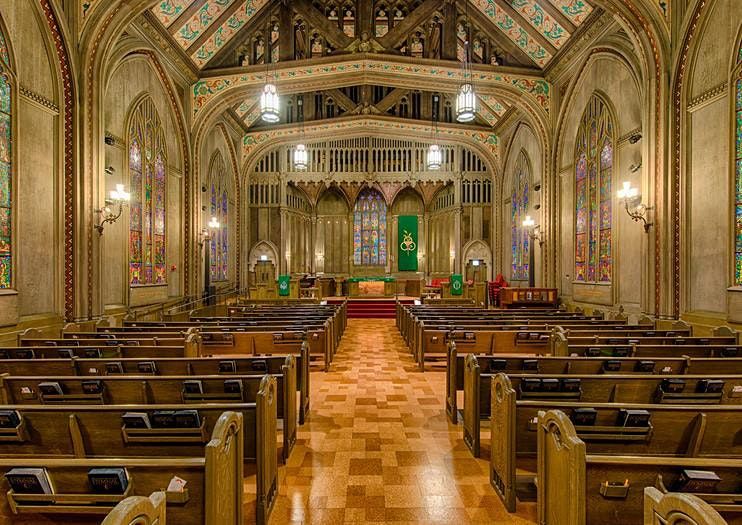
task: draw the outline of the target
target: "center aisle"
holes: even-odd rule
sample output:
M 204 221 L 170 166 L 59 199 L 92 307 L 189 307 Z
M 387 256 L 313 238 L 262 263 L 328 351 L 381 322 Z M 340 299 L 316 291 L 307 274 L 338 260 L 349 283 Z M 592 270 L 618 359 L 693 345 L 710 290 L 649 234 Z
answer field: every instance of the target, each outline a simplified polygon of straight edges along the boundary
M 329 373 L 313 372 L 311 379 L 311 411 L 307 423 L 299 429 L 299 438 L 288 464 L 281 468 L 280 496 L 269 523 L 325 523 L 330 524 L 370 522 L 467 524 L 472 523 L 533 523 L 536 505 L 519 505 L 519 515 L 508 515 L 488 482 L 488 460 L 472 458 L 461 440 L 461 428 L 447 423 L 444 407 L 445 374 L 441 371 L 419 373 L 392 319 L 351 319 Z M 487 448 L 482 455 L 488 459 Z

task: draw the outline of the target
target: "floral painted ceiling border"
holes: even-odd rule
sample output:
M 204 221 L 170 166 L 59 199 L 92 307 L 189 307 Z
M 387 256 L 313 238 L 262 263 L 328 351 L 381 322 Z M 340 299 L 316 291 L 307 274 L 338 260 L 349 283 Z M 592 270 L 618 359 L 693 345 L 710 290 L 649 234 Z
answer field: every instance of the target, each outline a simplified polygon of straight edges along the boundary
M 174 32 L 173 37 L 177 43 L 184 51 L 188 52 L 196 46 L 190 54 L 191 59 L 198 67 L 202 67 L 225 45 L 265 6 L 270 4 L 270 0 L 242 0 L 236 10 L 215 29 L 216 25 L 240 0 L 207 0 L 200 8 L 184 21 L 180 21 L 177 28 Z M 193 0 L 162 0 L 151 10 L 163 26 L 169 29 L 181 18 L 191 4 Z
M 206 41 L 191 54 L 191 58 L 198 67 L 204 66 L 216 53 L 220 49 L 228 42 L 259 12 L 261 8 L 270 3 L 270 0 L 247 0 L 240 5 L 236 12 L 227 19 L 214 33 L 210 35 Z
M 549 1 L 577 26 L 581 25 L 592 12 L 593 8 L 586 0 L 547 0 Z
M 340 61 L 329 64 L 280 67 L 272 73 L 280 91 L 282 82 L 309 80 L 316 81 L 326 78 L 336 79 L 339 75 L 366 74 L 390 76 L 408 80 L 412 79 L 445 80 L 458 83 L 461 79 L 461 69 L 457 67 L 448 67 L 424 65 L 365 58 Z M 261 87 L 265 81 L 265 71 L 261 68 L 249 72 L 201 79 L 192 86 L 192 113 L 195 119 L 204 108 L 222 93 L 237 88 Z M 512 88 L 532 98 L 538 106 L 548 113 L 550 109 L 550 85 L 544 78 L 508 73 L 503 73 L 496 70 L 488 71 L 474 70 L 470 76 L 475 86 L 488 87 L 500 86 Z
M 152 12 L 165 27 L 169 28 L 192 2 L 192 0 L 161 0 L 156 6 L 152 8 Z
M 512 0 L 512 6 L 518 12 L 558 50 L 564 45 L 571 35 L 568 31 L 548 14 L 543 7 L 533 0 Z
M 189 48 L 202 34 L 206 32 L 209 28 L 228 7 L 233 4 L 236 0 L 211 0 L 202 5 L 177 31 L 174 36 L 176 41 L 184 50 Z
M 552 58 L 552 54 L 547 50 L 518 23 L 510 16 L 506 12 L 495 0 L 470 0 L 473 5 L 482 13 L 493 22 L 495 26 L 499 29 L 509 38 L 536 64 L 541 68 L 545 67 Z
M 315 124 L 306 124 L 304 128 L 306 135 L 320 134 L 348 130 L 355 130 L 359 129 L 384 132 L 403 132 L 413 136 L 428 136 L 430 132 L 430 125 L 405 122 L 393 118 L 377 116 L 356 116 L 336 119 L 328 122 L 322 122 Z M 494 133 L 451 126 L 440 126 L 438 130 L 438 137 L 444 140 L 459 141 L 463 140 L 478 144 L 486 150 L 495 160 L 499 160 L 499 139 Z M 297 126 L 287 126 L 247 134 L 243 137 L 242 152 L 242 161 L 245 162 L 256 149 L 270 141 L 297 137 Z

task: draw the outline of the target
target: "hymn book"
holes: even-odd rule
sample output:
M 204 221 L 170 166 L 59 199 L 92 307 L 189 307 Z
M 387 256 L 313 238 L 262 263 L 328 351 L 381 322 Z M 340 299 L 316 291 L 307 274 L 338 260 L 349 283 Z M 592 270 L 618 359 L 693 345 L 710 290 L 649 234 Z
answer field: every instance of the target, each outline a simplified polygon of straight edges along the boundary
M 52 494 L 53 492 L 49 479 L 48 474 L 45 468 L 13 468 L 4 475 L 14 492 L 21 494 Z

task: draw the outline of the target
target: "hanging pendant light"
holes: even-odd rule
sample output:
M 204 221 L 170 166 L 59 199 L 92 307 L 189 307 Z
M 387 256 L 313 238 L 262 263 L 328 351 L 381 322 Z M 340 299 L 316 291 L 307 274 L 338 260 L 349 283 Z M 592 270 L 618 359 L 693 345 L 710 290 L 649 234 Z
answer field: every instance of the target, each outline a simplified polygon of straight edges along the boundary
M 308 153 L 304 141 L 304 124 L 303 101 L 303 97 L 297 97 L 297 117 L 300 122 L 301 127 L 300 134 L 301 141 L 295 148 L 293 152 L 293 166 L 296 171 L 304 171 L 307 169 L 308 161 Z
M 470 31 L 468 9 L 468 2 L 466 2 L 465 20 L 466 26 L 466 36 L 464 44 L 464 61 L 462 67 L 462 83 L 458 90 L 456 101 L 456 118 L 459 123 L 467 123 L 473 121 L 476 115 L 476 96 L 473 85 L 471 81 L 472 77 L 470 58 L 470 47 L 469 43 Z
M 465 81 L 459 88 L 456 100 L 456 117 L 458 122 L 465 123 L 473 121 L 476 115 L 476 95 L 472 84 Z
M 440 170 L 442 163 L 442 150 L 438 144 L 431 144 L 428 150 L 427 155 L 427 168 L 430 170 Z
M 293 165 L 295 170 L 300 171 L 305 171 L 307 168 L 307 163 L 308 157 L 306 147 L 303 143 L 299 143 L 295 148 L 293 152 Z
M 433 109 L 431 113 L 431 136 L 432 142 L 428 150 L 426 158 L 426 163 L 428 170 L 439 170 L 442 165 L 442 151 L 440 147 L 437 143 L 437 124 L 439 103 L 440 99 L 438 94 L 433 95 Z
M 261 117 L 264 122 L 271 123 L 275 123 L 280 120 L 279 99 L 275 85 L 271 83 L 266 83 L 260 99 Z

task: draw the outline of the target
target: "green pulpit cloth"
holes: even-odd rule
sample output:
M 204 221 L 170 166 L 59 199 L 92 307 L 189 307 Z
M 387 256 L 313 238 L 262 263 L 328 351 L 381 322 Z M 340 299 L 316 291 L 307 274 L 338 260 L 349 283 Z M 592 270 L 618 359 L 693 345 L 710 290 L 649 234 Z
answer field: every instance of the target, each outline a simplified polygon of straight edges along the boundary
M 418 216 L 411 216 L 403 215 L 398 217 L 398 271 L 418 271 L 418 260 L 417 256 L 418 250 Z
M 278 296 L 290 296 L 290 275 L 280 275 L 278 278 Z
M 463 294 L 463 276 L 460 274 L 452 274 L 450 280 L 450 287 L 452 296 L 459 296 Z

